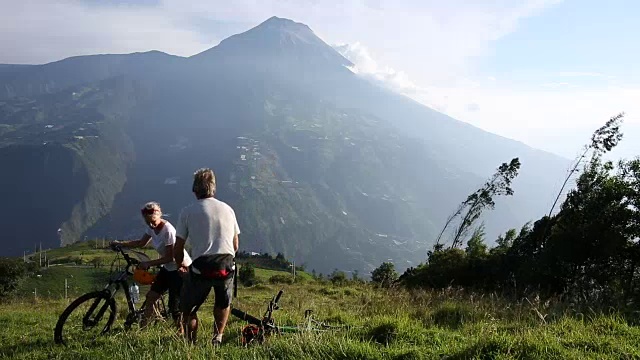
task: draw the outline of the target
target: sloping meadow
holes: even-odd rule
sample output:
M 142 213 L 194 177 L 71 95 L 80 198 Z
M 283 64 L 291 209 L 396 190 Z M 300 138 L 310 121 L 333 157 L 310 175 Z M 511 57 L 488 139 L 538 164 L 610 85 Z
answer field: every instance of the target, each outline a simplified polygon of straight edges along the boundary
M 559 303 L 526 298 L 513 303 L 497 296 L 482 296 L 455 291 L 425 292 L 409 292 L 397 289 L 387 290 L 356 283 L 340 286 L 311 281 L 302 284 L 284 285 L 259 285 L 249 288 L 240 288 L 233 305 L 255 316 L 261 316 L 270 298 L 283 286 L 285 291 L 274 317 L 279 325 L 304 325 L 304 311 L 312 308 L 314 317 L 333 327 L 323 331 L 307 331 L 270 337 L 263 345 L 241 346 L 240 331 L 245 323 L 231 317 L 222 347 L 214 348 L 209 344 L 212 328 L 211 299 L 201 311 L 202 326 L 196 346 L 187 345 L 167 323 L 158 323 L 148 329 L 123 331 L 124 303 L 119 303 L 118 318 L 110 333 L 91 344 L 72 344 L 61 346 L 53 344 L 53 328 L 58 316 L 67 304 L 65 300 L 13 300 L 0 306 L 0 357 L 22 359 L 111 359 L 115 356 L 122 359 L 368 359 L 640 359 L 640 330 L 615 314 L 578 313 Z

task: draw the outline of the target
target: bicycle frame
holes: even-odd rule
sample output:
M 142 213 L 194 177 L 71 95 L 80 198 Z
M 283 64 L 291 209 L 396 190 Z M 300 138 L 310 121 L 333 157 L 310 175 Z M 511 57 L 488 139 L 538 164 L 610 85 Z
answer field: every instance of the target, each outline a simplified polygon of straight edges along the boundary
M 80 315 L 82 322 L 82 330 L 86 331 L 93 328 L 100 323 L 109 311 L 106 325 L 99 334 L 105 334 L 110 328 L 116 317 L 117 310 L 115 297 L 120 288 L 124 291 L 127 302 L 128 312 L 124 325 L 126 330 L 139 321 L 147 304 L 145 300 L 138 310 L 130 292 L 129 287 L 132 282 L 130 278 L 133 274 L 132 268 L 140 263 L 140 261 L 131 257 L 119 246 L 116 245 L 111 247 L 113 251 L 119 252 L 126 261 L 126 267 L 121 270 L 112 272 L 108 282 L 102 290 L 94 291 L 84 294 L 71 303 L 63 312 L 59 317 L 54 332 L 54 341 L 57 343 L 64 343 L 65 324 L 72 313 Z M 90 308 L 81 315 L 75 311 L 81 304 L 86 304 Z M 159 300 L 162 307 L 160 317 L 166 317 L 166 309 L 164 305 L 164 301 L 161 296 Z M 149 305 L 155 307 L 156 303 Z
M 261 320 L 245 312 L 235 308 L 231 308 L 231 315 L 248 322 L 250 325 L 245 326 L 242 332 L 242 339 L 244 344 L 247 345 L 256 339 L 260 342 L 264 341 L 265 337 L 274 333 L 278 334 L 287 333 L 294 333 L 306 331 L 325 331 L 332 327 L 317 321 L 312 318 L 312 310 L 305 310 L 304 316 L 306 320 L 306 325 L 302 326 L 276 326 L 273 316 L 273 311 L 278 310 L 279 308 L 278 302 L 284 291 L 282 288 L 270 301 L 264 314 Z M 315 329 L 314 325 L 319 326 L 324 329 Z
M 109 279 L 109 283 L 104 287 L 104 291 L 108 292 L 108 298 L 113 299 L 121 287 L 124 292 L 127 303 L 127 306 L 129 311 L 125 321 L 125 327 L 131 326 L 134 322 L 138 321 L 147 302 L 143 302 L 139 309 L 137 308 L 135 303 L 132 298 L 129 288 L 131 283 L 128 278 L 133 275 L 132 268 L 140 263 L 138 260 L 129 256 L 122 248 L 121 246 L 115 245 L 112 248 L 123 256 L 127 264 L 125 268 L 114 276 Z M 96 319 L 100 319 L 104 311 L 106 311 L 107 305 L 104 305 L 98 314 Z M 91 314 L 94 309 L 93 306 L 87 314 Z
M 121 287 L 125 295 L 130 313 L 134 313 L 138 310 L 131 296 L 129 289 L 130 284 L 129 277 L 133 275 L 131 268 L 139 264 L 139 261 L 131 257 L 119 246 L 115 246 L 114 250 L 119 252 L 123 257 L 127 263 L 126 268 L 118 273 L 116 276 L 109 279 L 109 283 L 103 288 L 110 293 L 110 298 L 114 298 L 120 287 Z

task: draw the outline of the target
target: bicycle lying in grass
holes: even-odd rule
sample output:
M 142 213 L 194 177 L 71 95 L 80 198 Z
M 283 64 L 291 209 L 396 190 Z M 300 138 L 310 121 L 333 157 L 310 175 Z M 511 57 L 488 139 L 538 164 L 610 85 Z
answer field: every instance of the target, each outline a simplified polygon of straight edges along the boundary
M 236 317 L 249 323 L 242 329 L 241 336 L 242 344 L 246 346 L 253 343 L 262 343 L 269 336 L 274 334 L 291 333 L 297 333 L 309 331 L 323 331 L 341 329 L 346 328 L 343 326 L 332 326 L 316 320 L 312 316 L 312 310 L 305 310 L 304 316 L 305 318 L 305 324 L 300 326 L 282 326 L 276 325 L 273 315 L 274 311 L 279 309 L 278 302 L 284 291 L 282 288 L 270 301 L 262 318 L 262 320 L 236 308 L 231 308 L 231 314 Z
M 79 341 L 94 340 L 100 335 L 107 333 L 116 319 L 116 295 L 120 289 L 124 290 L 125 297 L 127 301 L 128 311 L 123 328 L 128 329 L 135 324 L 139 324 L 146 305 L 144 302 L 140 308 L 136 308 L 136 300 L 131 292 L 130 287 L 135 283 L 130 280 L 134 273 L 135 266 L 139 264 L 142 260 L 131 257 L 129 252 L 147 261 L 146 254 L 131 250 L 125 251 L 117 245 L 110 248 L 117 253 L 114 264 L 121 254 L 126 262 L 125 268 L 112 274 L 107 285 L 101 290 L 90 292 L 79 297 L 68 306 L 59 317 L 54 332 L 54 342 L 62 345 L 70 341 Z M 168 318 L 163 295 L 154 305 L 157 318 Z

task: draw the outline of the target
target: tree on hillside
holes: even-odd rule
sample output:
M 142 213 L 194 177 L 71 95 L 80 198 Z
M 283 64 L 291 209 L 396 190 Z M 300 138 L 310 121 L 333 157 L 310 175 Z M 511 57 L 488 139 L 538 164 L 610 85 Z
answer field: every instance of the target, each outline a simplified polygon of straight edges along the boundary
M 466 253 L 469 258 L 476 259 L 481 259 L 486 257 L 488 248 L 484 241 L 485 233 L 483 224 L 475 229 L 471 237 L 467 243 Z
M 283 253 L 279 252 L 278 252 L 274 260 L 277 265 L 280 269 L 289 269 L 289 268 L 291 264 L 285 257 Z
M 365 281 L 361 278 L 360 278 L 358 270 L 353 270 L 351 274 L 351 281 L 355 283 L 362 283 Z
M 551 218 L 554 210 L 568 183 L 578 172 L 578 169 L 591 152 L 590 164 L 599 159 L 606 153 L 616 147 L 623 137 L 620 127 L 624 119 L 624 113 L 620 113 L 611 118 L 601 127 L 593 132 L 589 142 L 584 146 L 581 154 L 577 157 L 569 171 L 548 213 L 547 218 Z M 544 242 L 550 230 L 551 222 L 547 222 L 547 226 L 545 226 L 540 234 L 540 238 L 537 242 Z
M 23 261 L 23 259 L 11 258 L 0 258 L 0 298 L 11 294 L 18 286 L 21 279 L 31 271 L 35 265 L 35 263 L 31 266 Z
M 337 269 L 334 269 L 334 270 L 329 277 L 329 280 L 335 285 L 342 285 L 346 283 L 347 281 L 347 277 L 345 272 Z
M 458 226 L 454 229 L 454 233 L 451 248 L 459 247 L 462 243 L 464 238 L 475 223 L 480 217 L 485 209 L 493 209 L 495 205 L 494 197 L 499 196 L 509 196 L 513 194 L 511 186 L 513 179 L 517 176 L 521 165 L 518 158 L 514 158 L 508 163 L 504 163 L 499 166 L 497 170 L 482 187 L 468 196 L 466 200 L 462 202 L 454 213 L 449 216 L 436 241 L 436 245 L 439 245 L 443 235 L 448 227 L 452 224 L 455 219 L 460 219 Z
M 245 286 L 252 286 L 257 283 L 257 279 L 254 266 L 250 263 L 245 263 L 241 265 L 241 266 L 238 272 L 238 280 Z
M 635 262 L 629 257 L 637 245 L 636 239 L 640 236 L 637 225 L 639 214 L 637 205 L 634 201 L 639 190 L 638 185 L 634 180 L 640 176 L 638 161 L 621 162 L 617 171 L 611 162 L 602 162 L 599 157 L 594 157 L 578 180 L 576 188 L 569 193 L 550 232 L 550 237 L 545 239 L 546 252 L 553 256 L 553 260 L 546 266 L 557 271 L 563 271 L 568 282 L 564 287 L 572 287 L 581 292 L 590 289 L 595 285 L 607 290 L 620 286 L 631 288 L 630 280 L 626 278 L 625 271 L 635 272 L 635 269 L 626 269 Z
M 458 248 L 445 248 L 439 243 L 429 252 L 427 263 L 406 271 L 401 282 L 407 286 L 442 288 L 454 285 L 486 289 L 507 291 L 521 297 L 523 292 L 534 291 L 543 296 L 560 294 L 574 303 L 594 307 L 624 309 L 635 312 L 640 301 L 640 158 L 620 161 L 617 165 L 603 159 L 604 154 L 616 146 L 622 137 L 618 127 L 623 115 L 611 119 L 592 136 L 588 152 L 580 160 L 583 166 L 572 190 L 568 192 L 557 214 L 546 215 L 531 224 L 525 224 L 519 232 L 513 228 L 498 238 L 496 246 L 487 252 L 483 242 L 481 228 L 477 228 L 469 240 L 465 251 Z M 465 212 L 458 212 L 457 217 Z
M 588 156 L 589 153 L 592 153 L 592 157 L 599 157 L 613 149 L 623 139 L 623 134 L 620 130 L 620 127 L 624 119 L 624 113 L 621 113 L 611 118 L 601 127 L 594 132 L 591 137 L 589 143 L 584 146 L 581 154 L 576 158 L 565 179 L 555 199 L 549 212 L 548 217 L 551 217 L 554 209 L 561 196 L 567 184 L 578 170 L 579 167 Z
M 638 197 L 640 193 L 640 159 L 620 162 L 617 167 L 611 162 L 603 162 L 600 156 L 594 156 L 577 179 L 576 188 L 570 191 L 557 214 L 551 217 L 545 216 L 534 223 L 533 227 L 519 235 L 504 256 L 506 267 L 501 271 L 513 274 L 520 285 L 539 287 L 551 293 L 567 292 L 584 301 L 615 301 L 634 296 L 640 299 L 640 291 L 638 287 L 640 280 L 640 246 L 638 240 L 640 236 Z
M 496 241 L 496 247 L 491 249 L 491 253 L 505 253 L 509 249 L 510 249 L 514 242 L 518 238 L 518 234 L 516 230 L 512 228 L 507 231 L 504 235 L 499 235 Z M 531 224 L 527 223 L 521 230 L 522 233 L 525 229 Z
M 383 287 L 389 287 L 394 281 L 398 279 L 398 275 L 396 271 L 393 263 L 389 262 L 383 262 L 379 267 L 374 270 L 371 275 L 371 281 L 374 283 L 379 285 Z
M 468 258 L 466 252 L 459 248 L 449 248 L 435 251 L 434 251 L 428 259 L 427 265 L 420 269 L 421 279 L 427 287 L 442 288 L 455 284 L 461 286 L 467 285 L 468 273 Z

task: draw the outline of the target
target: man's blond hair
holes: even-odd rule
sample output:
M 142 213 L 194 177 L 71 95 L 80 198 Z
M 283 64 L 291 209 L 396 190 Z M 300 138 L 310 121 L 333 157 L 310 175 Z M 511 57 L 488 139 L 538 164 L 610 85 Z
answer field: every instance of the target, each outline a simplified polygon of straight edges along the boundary
M 201 168 L 194 173 L 194 177 L 192 189 L 198 199 L 213 197 L 216 191 L 216 181 L 214 172 L 208 168 Z

